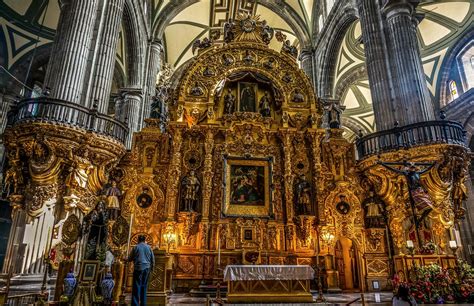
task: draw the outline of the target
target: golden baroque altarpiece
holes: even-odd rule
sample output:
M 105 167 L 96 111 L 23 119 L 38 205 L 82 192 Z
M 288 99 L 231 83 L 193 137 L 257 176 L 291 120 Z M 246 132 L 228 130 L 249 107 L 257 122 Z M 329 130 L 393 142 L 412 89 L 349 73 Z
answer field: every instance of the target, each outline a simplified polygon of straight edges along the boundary
M 383 287 L 390 274 L 404 270 L 391 267 L 395 257 L 404 258 L 407 240 L 414 240 L 408 189 L 404 177 L 382 166 L 379 161 L 401 162 L 402 161 L 436 163 L 421 179 L 432 201 L 432 209 L 422 222 L 422 243 L 432 242 L 438 247 L 431 260 L 448 253 L 447 241 L 452 240 L 452 229 L 463 213 L 461 203 L 465 196 L 464 182 L 467 168 L 465 148 L 440 144 L 386 153 L 357 162 L 353 145 L 343 138 L 341 128 L 321 128 L 325 111 L 309 79 L 298 66 L 294 50 L 279 31 L 275 36 L 283 45 L 280 53 L 268 47 L 275 31 L 256 17 L 242 17 L 224 31 L 224 44 L 206 40 L 196 43 L 197 54 L 178 79 L 168 83 L 169 121 L 164 129 L 158 119 L 146 119 L 146 127 L 134 135 L 132 149 L 128 152 L 118 143 L 93 134 L 58 125 L 34 123 L 6 131 L 6 142 L 11 166 L 6 173 L 16 190 L 10 197 L 15 212 L 23 210 L 31 220 L 53 205 L 60 221 L 55 224 L 53 244 L 59 253 L 70 254 L 80 248 L 82 239 L 74 235 L 84 215 L 91 211 L 100 199 L 105 185 L 114 181 L 120 191 L 120 217 L 110 227 L 110 246 L 124 252 L 128 223 L 132 219 L 132 245 L 139 234 L 146 234 L 149 244 L 174 254 L 175 280 L 197 280 L 218 278 L 218 265 L 249 263 L 272 264 L 316 264 L 318 254 L 328 276 L 327 287 L 355 287 L 358 281 L 380 280 Z M 358 267 L 349 280 L 347 268 L 352 261 Z M 245 255 L 256 252 L 257 259 Z M 22 179 L 26 170 L 29 180 Z

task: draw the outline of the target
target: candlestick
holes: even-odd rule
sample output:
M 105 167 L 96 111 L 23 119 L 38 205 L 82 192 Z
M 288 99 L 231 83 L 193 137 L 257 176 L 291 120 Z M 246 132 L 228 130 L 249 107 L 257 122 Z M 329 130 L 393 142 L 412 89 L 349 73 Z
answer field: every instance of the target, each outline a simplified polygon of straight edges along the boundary
M 220 229 L 218 225 L 217 239 L 218 238 L 217 242 L 218 252 L 218 267 L 220 267 L 221 261 L 221 255 L 220 238 Z

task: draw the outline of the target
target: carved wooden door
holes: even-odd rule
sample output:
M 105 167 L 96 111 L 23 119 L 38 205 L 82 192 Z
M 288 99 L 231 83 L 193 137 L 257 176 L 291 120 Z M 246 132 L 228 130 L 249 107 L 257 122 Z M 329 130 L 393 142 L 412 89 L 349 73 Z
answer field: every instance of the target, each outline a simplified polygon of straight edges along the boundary
M 346 288 L 345 279 L 345 266 L 343 256 L 343 249 L 341 244 L 338 240 L 335 247 L 335 261 L 336 269 L 339 273 L 339 286 L 342 290 Z

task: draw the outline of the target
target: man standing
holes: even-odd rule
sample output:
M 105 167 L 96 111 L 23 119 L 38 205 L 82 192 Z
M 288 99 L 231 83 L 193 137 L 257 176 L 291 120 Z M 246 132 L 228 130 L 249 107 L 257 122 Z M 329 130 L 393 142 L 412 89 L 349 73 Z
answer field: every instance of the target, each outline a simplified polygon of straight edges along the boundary
M 149 274 L 153 269 L 155 262 L 154 256 L 153 252 L 151 248 L 146 242 L 146 238 L 143 234 L 138 237 L 138 243 L 132 250 L 128 259 L 131 263 L 132 260 L 134 263 L 133 281 L 132 298 L 132 306 L 146 306 L 146 299 L 148 282 Z

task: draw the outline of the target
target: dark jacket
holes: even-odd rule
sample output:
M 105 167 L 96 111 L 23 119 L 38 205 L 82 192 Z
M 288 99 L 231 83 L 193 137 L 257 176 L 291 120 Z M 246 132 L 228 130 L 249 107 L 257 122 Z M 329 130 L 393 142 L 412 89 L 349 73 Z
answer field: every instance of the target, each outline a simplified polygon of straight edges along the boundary
M 155 263 L 155 260 L 153 252 L 150 246 L 144 242 L 141 242 L 134 247 L 131 252 L 128 260 L 134 262 L 134 269 L 140 271 L 151 268 L 152 269 Z

